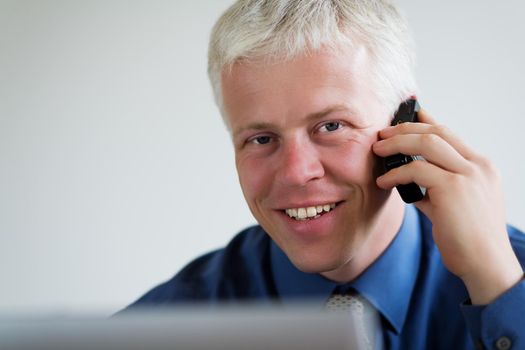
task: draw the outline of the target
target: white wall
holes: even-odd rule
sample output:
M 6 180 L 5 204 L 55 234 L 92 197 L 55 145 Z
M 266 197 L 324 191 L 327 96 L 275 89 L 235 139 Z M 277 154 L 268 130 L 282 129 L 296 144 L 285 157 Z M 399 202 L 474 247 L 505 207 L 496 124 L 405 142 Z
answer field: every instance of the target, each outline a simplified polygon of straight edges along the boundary
M 230 143 L 212 99 L 206 75 L 207 36 L 216 18 L 230 4 L 229 0 L 128 1 L 0 0 L 0 312 L 35 310 L 41 312 L 114 312 L 174 273 L 196 255 L 224 245 L 234 233 L 253 222 L 237 184 Z M 525 99 L 525 62 L 523 6 L 519 1 L 500 2 L 452 1 L 429 2 L 407 0 L 397 1 L 408 16 L 418 43 L 418 71 L 422 105 L 443 123 L 448 125 L 479 151 L 490 156 L 503 172 L 509 221 L 525 229 L 521 200 L 525 195 L 525 168 L 521 162 L 524 145 L 522 103 Z

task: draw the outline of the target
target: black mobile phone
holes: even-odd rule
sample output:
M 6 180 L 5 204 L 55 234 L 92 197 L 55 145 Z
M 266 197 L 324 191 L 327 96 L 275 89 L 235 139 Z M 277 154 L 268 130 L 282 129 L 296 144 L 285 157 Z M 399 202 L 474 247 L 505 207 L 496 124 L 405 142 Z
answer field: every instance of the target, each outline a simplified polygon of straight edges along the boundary
M 401 103 L 397 111 L 391 124 L 393 126 L 406 122 L 418 122 L 417 113 L 421 109 L 416 99 L 410 99 Z M 426 193 L 426 188 L 420 186 L 415 183 L 413 183 L 395 186 L 404 202 L 408 203 L 412 203 L 423 199 Z M 398 167 L 409 163 L 415 160 L 424 160 L 423 157 L 416 155 L 405 155 L 400 153 L 395 155 L 389 156 L 384 158 L 384 164 L 385 172 Z

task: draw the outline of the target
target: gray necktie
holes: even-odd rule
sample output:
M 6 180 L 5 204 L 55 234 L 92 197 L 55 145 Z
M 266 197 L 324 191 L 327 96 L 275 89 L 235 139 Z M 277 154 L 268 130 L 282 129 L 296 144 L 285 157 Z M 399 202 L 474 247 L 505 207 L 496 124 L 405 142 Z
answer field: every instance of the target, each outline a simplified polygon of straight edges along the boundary
M 355 330 L 359 338 L 356 342 L 358 350 L 377 350 L 382 349 L 382 341 L 379 316 L 377 311 L 365 298 L 358 294 L 342 294 L 334 293 L 327 301 L 325 307 L 329 312 L 342 313 L 349 314 L 355 326 Z

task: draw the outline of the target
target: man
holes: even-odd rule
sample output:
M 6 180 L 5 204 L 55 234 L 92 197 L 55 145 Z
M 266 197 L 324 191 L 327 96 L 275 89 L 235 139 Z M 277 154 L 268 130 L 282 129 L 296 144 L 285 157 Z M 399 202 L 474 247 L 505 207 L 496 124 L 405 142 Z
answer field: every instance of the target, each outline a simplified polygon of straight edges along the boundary
M 412 70 L 412 51 L 405 23 L 393 6 L 386 0 L 267 0 L 240 0 L 224 13 L 212 31 L 209 55 L 209 74 L 217 102 L 233 140 L 239 179 L 246 200 L 259 225 L 239 233 L 225 249 L 212 252 L 192 262 L 171 280 L 153 289 L 133 305 L 191 302 L 233 302 L 241 300 L 276 300 L 286 303 L 303 297 L 324 304 L 333 292 L 357 292 L 375 307 L 381 316 L 381 342 L 387 349 L 470 348 L 525 348 L 525 341 L 520 337 L 525 331 L 525 285 L 521 263 L 525 260 L 525 239 L 519 231 L 505 225 L 502 198 L 497 172 L 489 162 L 436 122 L 423 110 L 418 114 L 419 122 L 389 126 L 400 103 L 417 95 Z M 405 205 L 394 187 L 413 182 L 427 189 L 426 197 L 414 205 Z M 423 156 L 427 161 L 416 161 L 382 174 L 381 158 L 399 153 Z

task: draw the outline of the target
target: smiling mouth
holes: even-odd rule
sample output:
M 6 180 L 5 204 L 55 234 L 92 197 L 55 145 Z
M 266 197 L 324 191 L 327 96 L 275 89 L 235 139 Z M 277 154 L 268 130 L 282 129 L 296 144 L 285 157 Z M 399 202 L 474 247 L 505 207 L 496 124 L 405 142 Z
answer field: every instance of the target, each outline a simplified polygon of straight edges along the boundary
M 329 203 L 326 204 L 308 207 L 298 208 L 293 208 L 284 210 L 284 213 L 289 216 L 289 217 L 298 221 L 302 221 L 307 220 L 316 219 L 329 212 L 336 207 L 339 203 Z

